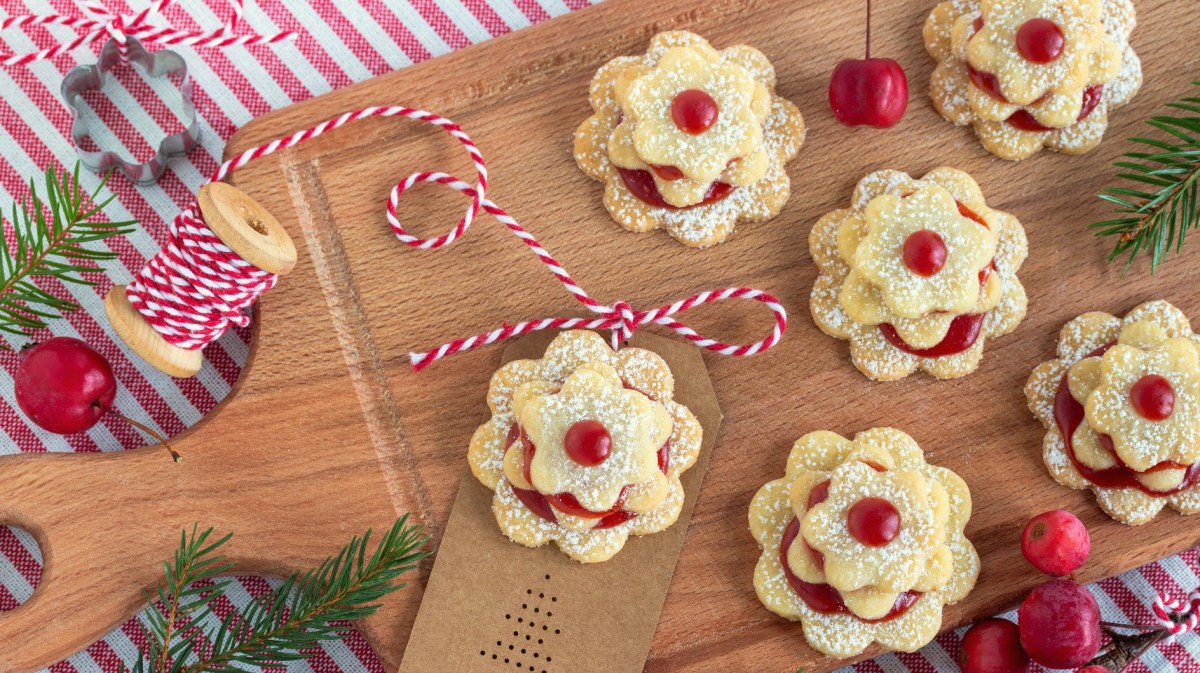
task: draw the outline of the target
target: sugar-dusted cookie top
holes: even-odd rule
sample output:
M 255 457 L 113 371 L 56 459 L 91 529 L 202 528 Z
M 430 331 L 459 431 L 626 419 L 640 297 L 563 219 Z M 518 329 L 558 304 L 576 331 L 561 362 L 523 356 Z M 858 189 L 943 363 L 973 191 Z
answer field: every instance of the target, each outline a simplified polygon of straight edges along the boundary
M 943 116 L 958 125 L 972 124 L 986 149 L 1004 159 L 1023 159 L 1046 147 L 1065 153 L 1080 154 L 1098 145 L 1108 125 L 1108 113 L 1130 101 L 1143 79 L 1140 62 L 1128 39 L 1137 21 L 1132 0 L 947 0 L 937 5 L 926 21 L 924 32 L 927 51 L 939 62 L 931 80 L 931 99 Z
M 971 513 L 971 497 L 965 482 L 950 470 L 927 464 L 920 447 L 910 436 L 893 428 L 875 428 L 858 433 L 851 441 L 827 430 L 810 433 L 796 441 L 788 458 L 785 476 L 764 485 L 752 500 L 749 514 L 750 528 L 762 551 L 755 570 L 754 585 L 759 598 L 771 612 L 802 623 L 804 637 L 816 650 L 833 657 L 854 657 L 875 641 L 890 649 L 913 652 L 928 643 L 940 629 L 943 606 L 963 599 L 974 586 L 980 568 L 978 554 L 963 532 Z
M 1030 408 L 1047 429 L 1043 447 L 1044 461 L 1054 480 L 1072 488 L 1093 490 L 1101 507 L 1114 518 L 1131 526 L 1149 522 L 1167 504 L 1185 515 L 1200 512 L 1200 341 L 1183 312 L 1163 300 L 1140 304 L 1122 319 L 1103 313 L 1086 313 L 1066 324 L 1061 331 L 1057 358 L 1039 365 L 1029 379 L 1025 389 Z
M 1013 331 L 1026 312 L 1026 294 L 1016 274 L 1029 251 L 1023 227 L 1013 215 L 988 207 L 977 183 L 965 172 L 942 166 L 918 180 L 894 170 L 880 170 L 863 178 L 856 187 L 850 208 L 836 210 L 822 217 L 810 232 L 810 251 L 820 271 L 810 297 L 810 309 L 819 327 L 829 335 L 848 340 L 854 364 L 872 380 L 895 380 L 921 369 L 943 379 L 964 376 L 978 367 L 986 339 Z
M 788 197 L 790 185 L 784 166 L 797 152 L 805 137 L 804 120 L 794 105 L 775 95 L 775 72 L 769 60 L 758 50 L 741 44 L 718 51 L 701 37 L 683 30 L 656 34 L 643 57 L 618 57 L 599 69 L 592 82 L 590 100 L 594 112 L 575 132 L 575 157 L 582 171 L 605 184 L 604 204 L 620 226 L 638 233 L 662 227 L 686 246 L 705 247 L 724 241 L 739 221 L 759 221 L 774 218 Z
M 648 350 L 627 347 L 616 352 L 593 331 L 564 331 L 551 342 L 541 359 L 510 361 L 492 376 L 487 401 L 493 416 L 473 433 L 468 457 L 474 475 L 494 492 L 493 509 L 502 532 L 516 543 L 535 547 L 552 541 L 571 557 L 582 562 L 606 561 L 621 549 L 629 535 L 645 535 L 664 530 L 677 520 L 685 497 L 679 476 L 697 461 L 703 429 L 688 409 L 674 400 L 674 379 L 663 358 Z

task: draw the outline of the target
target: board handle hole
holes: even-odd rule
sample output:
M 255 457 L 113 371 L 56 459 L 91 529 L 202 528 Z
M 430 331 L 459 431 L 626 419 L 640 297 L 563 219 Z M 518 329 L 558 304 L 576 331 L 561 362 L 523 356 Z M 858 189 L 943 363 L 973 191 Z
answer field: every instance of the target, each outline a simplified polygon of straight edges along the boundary
M 13 526 L 0 526 L 0 555 L 16 573 L 6 574 L 3 584 L 0 588 L 0 612 L 12 610 L 28 601 L 40 583 L 43 571 L 43 557 L 41 549 L 33 535 L 24 529 Z

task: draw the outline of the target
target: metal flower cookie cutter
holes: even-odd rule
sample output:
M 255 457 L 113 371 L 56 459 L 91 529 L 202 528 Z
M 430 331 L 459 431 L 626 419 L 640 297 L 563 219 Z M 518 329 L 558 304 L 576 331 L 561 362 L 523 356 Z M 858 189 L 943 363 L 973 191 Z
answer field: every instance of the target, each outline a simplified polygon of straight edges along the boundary
M 126 37 L 125 55 L 116 40 L 110 39 L 102 47 L 97 64 L 76 67 L 67 74 L 61 86 L 61 95 L 73 117 L 71 136 L 81 163 L 90 170 L 100 172 L 115 168 L 136 184 L 147 185 L 156 182 L 165 170 L 170 157 L 184 154 L 196 146 L 199 136 L 199 128 L 192 96 L 192 84 L 185 61 L 179 54 L 168 50 L 149 52 L 134 37 Z M 170 109 L 178 114 L 185 128 L 181 132 L 167 135 L 158 142 L 155 155 L 143 163 L 133 159 L 123 147 L 113 147 L 94 134 L 88 119 L 96 116 L 85 111 L 84 93 L 101 90 L 115 77 L 116 70 L 130 64 L 146 80 L 181 76 L 178 88 L 180 99 L 178 106 L 173 106 L 164 98 Z M 94 145 L 95 151 L 86 148 Z

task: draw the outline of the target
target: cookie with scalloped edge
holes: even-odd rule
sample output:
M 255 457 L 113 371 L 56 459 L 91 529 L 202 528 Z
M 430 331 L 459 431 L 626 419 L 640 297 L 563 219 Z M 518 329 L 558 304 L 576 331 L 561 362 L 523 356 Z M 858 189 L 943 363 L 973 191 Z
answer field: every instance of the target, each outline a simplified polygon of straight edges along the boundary
M 1142 303 L 1121 318 L 1102 312 L 1086 313 L 1068 322 L 1060 332 L 1056 358 L 1036 366 L 1024 388 L 1029 407 L 1046 429 L 1043 445 L 1043 460 L 1053 480 L 1071 488 L 1092 490 L 1102 510 L 1128 526 L 1148 523 L 1167 505 L 1184 515 L 1200 512 L 1200 395 L 1196 391 L 1200 381 L 1200 338 L 1194 333 L 1186 314 L 1164 300 Z M 1132 404 L 1133 385 L 1144 376 L 1163 376 L 1173 387 L 1171 412 L 1163 419 L 1155 422 L 1142 417 Z M 1126 478 L 1097 483 L 1084 474 L 1121 468 Z M 1076 422 L 1069 446 L 1058 418 Z
M 575 130 L 574 153 L 578 166 L 590 177 L 605 184 L 603 202 L 614 220 L 628 231 L 643 232 L 661 228 L 686 246 L 705 248 L 724 241 L 740 222 L 757 222 L 775 218 L 790 195 L 790 180 L 784 166 L 799 150 L 807 134 L 803 118 L 794 104 L 775 94 L 776 76 L 772 64 L 761 52 L 744 44 L 717 50 L 703 38 L 685 30 L 657 33 L 644 56 L 617 57 L 600 68 L 591 82 L 589 100 L 594 113 Z M 673 102 L 684 93 L 705 100 L 710 114 L 689 132 L 675 118 Z
M 680 476 L 698 460 L 703 430 L 694 415 L 674 398 L 674 378 L 665 361 L 654 352 L 636 347 L 615 351 L 595 332 L 571 329 L 556 336 L 540 359 L 515 360 L 502 366 L 491 379 L 486 400 L 492 416 L 474 432 L 467 459 L 476 478 L 494 492 L 492 509 L 502 532 L 515 543 L 535 547 L 552 542 L 573 559 L 587 563 L 606 561 L 621 550 L 629 535 L 648 535 L 667 529 L 678 519 L 685 498 Z
M 813 648 L 831 657 L 854 657 L 875 642 L 889 649 L 912 652 L 930 642 L 941 628 L 943 606 L 960 601 L 973 589 L 981 567 L 977 551 L 963 533 L 971 513 L 971 495 L 964 481 L 950 470 L 928 464 L 920 447 L 907 433 L 891 428 L 874 428 L 858 433 L 852 440 L 828 431 L 811 432 L 797 440 L 788 457 L 785 475 L 762 486 L 749 507 L 750 530 L 762 551 L 754 572 L 754 586 L 759 599 L 771 612 L 802 624 L 803 635 Z M 851 526 L 854 510 L 873 498 L 891 505 L 897 524 L 882 540 L 862 538 Z M 809 599 L 799 594 L 797 586 L 808 592 Z
M 1137 22 L 1132 0 L 944 0 L 933 9 L 923 28 L 927 52 L 938 62 L 931 78 L 930 95 L 936 109 L 948 120 L 959 126 L 972 125 L 984 147 L 1000 158 L 1018 160 L 1034 155 L 1044 147 L 1068 154 L 1082 154 L 1094 148 L 1103 138 L 1112 111 L 1130 102 L 1142 84 L 1141 62 L 1128 40 Z M 1060 53 L 1047 63 L 1033 62 L 1021 50 L 1016 36 L 1030 19 L 1052 22 L 1064 37 Z
M 942 166 L 917 179 L 897 170 L 880 170 L 866 176 L 856 185 L 849 208 L 832 211 L 820 219 L 810 231 L 809 249 L 820 272 L 810 295 L 810 310 L 820 330 L 831 336 L 849 341 L 854 365 L 872 380 L 898 380 L 920 369 L 938 378 L 957 378 L 973 372 L 980 362 L 986 340 L 1012 332 L 1026 315 L 1027 297 L 1017 274 L 1029 251 L 1023 225 L 1011 214 L 989 207 L 977 183 L 965 172 Z M 942 263 L 932 275 L 922 275 L 908 267 L 904 250 L 916 232 L 933 232 L 942 244 Z M 970 329 L 958 343 L 966 346 L 953 354 L 939 352 L 965 321 Z

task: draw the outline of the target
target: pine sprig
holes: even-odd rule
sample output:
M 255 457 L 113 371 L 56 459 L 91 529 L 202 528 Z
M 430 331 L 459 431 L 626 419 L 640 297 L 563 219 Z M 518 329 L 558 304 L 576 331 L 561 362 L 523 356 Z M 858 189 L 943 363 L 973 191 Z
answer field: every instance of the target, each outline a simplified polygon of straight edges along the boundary
M 1180 116 L 1160 115 L 1149 118 L 1146 123 L 1165 134 L 1165 138 L 1134 137 L 1129 140 L 1144 147 L 1144 151 L 1131 151 L 1113 165 L 1122 170 L 1116 176 L 1137 184 L 1126 187 L 1109 187 L 1099 197 L 1116 205 L 1118 217 L 1090 225 L 1098 236 L 1115 236 L 1117 240 L 1108 261 L 1125 255 L 1127 269 L 1140 254 L 1149 254 L 1152 274 L 1174 248 L 1177 255 L 1181 250 L 1188 232 L 1200 224 L 1200 97 L 1187 97 L 1167 105 L 1186 114 Z
M 323 641 L 341 639 L 346 629 L 344 622 L 373 615 L 381 598 L 406 585 L 396 581 L 400 575 L 414 568 L 428 553 L 419 549 L 428 540 L 421 527 L 408 524 L 406 515 L 397 520 L 368 557 L 371 532 L 353 539 L 338 553 L 307 573 L 290 575 L 275 591 L 253 602 L 242 614 L 230 613 L 214 628 L 205 628 L 204 620 L 212 614 L 211 602 L 223 594 L 224 583 L 208 584 L 234 567 L 216 552 L 231 536 L 208 543 L 212 531 L 184 533 L 173 563 L 164 564 L 165 578 L 156 595 L 161 608 L 149 611 L 148 645 L 140 651 L 132 673 L 244 673 L 247 667 L 274 667 L 284 662 L 304 659 L 311 655 L 304 653 Z
M 93 285 L 82 274 L 98 270 L 95 262 L 113 259 L 117 253 L 93 248 L 91 244 L 113 236 L 133 232 L 133 221 L 109 222 L 103 218 L 102 211 L 113 199 L 114 195 L 98 200 L 108 176 L 103 177 L 95 190 L 86 193 L 80 185 L 78 163 L 73 171 L 59 170 L 52 166 L 46 170 L 41 192 L 32 178 L 29 183 L 28 192 L 12 205 L 9 228 L 0 216 L 0 278 L 0 331 L 25 336 L 46 326 L 46 320 L 57 318 L 78 308 L 78 304 L 37 287 L 33 279 L 39 277 L 54 277 L 66 283 Z

